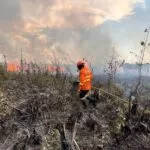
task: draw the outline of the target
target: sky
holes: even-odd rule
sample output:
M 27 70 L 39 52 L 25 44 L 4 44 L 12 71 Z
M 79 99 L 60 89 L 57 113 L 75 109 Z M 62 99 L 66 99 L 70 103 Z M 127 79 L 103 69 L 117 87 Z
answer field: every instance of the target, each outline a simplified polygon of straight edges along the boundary
M 52 63 L 56 61 L 60 63 L 73 64 L 80 59 L 84 58 L 91 62 L 94 65 L 98 66 L 104 64 L 112 55 L 112 50 L 115 46 L 115 51 L 119 59 L 124 59 L 130 63 L 136 63 L 137 58 L 129 52 L 139 53 L 141 49 L 140 43 L 145 37 L 144 29 L 149 27 L 150 23 L 150 0 L 75 0 L 4 0 L 0 0 L 0 60 L 4 59 L 2 54 L 6 54 L 7 61 L 12 62 L 17 62 L 20 60 L 21 52 L 22 51 L 23 58 L 28 62 L 32 61 L 40 63 Z M 149 49 L 147 49 L 145 61 L 149 61 Z

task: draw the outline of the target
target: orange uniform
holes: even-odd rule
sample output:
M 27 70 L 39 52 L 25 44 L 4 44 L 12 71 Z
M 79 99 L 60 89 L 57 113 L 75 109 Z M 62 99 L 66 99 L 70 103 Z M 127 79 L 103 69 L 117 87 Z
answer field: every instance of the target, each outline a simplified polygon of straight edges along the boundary
M 79 85 L 79 89 L 80 91 L 85 90 L 85 91 L 88 90 L 86 91 L 91 90 L 92 86 L 92 80 L 93 76 L 91 71 L 86 67 L 83 67 L 80 71 L 79 76 L 80 84 Z

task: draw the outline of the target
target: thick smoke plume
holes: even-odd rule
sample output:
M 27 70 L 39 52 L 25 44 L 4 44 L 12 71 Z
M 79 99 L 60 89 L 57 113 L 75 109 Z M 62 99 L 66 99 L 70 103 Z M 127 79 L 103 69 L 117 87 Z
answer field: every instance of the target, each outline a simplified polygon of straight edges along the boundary
M 101 31 L 98 27 L 108 20 L 112 20 L 116 21 L 134 13 L 134 8 L 137 3 L 144 3 L 144 0 L 114 0 L 116 1 L 108 0 L 85 0 L 62 0 L 64 1 L 56 0 L 13 0 L 0 0 L 0 51 L 2 54 L 5 53 L 9 61 L 19 61 L 21 49 L 22 49 L 24 58 L 28 61 L 45 62 L 50 62 L 54 60 L 54 59 L 58 59 L 64 63 L 69 63 L 77 60 L 81 58 L 85 57 L 96 62 L 101 62 L 104 60 L 102 58 L 108 54 L 112 46 L 112 42 L 111 35 L 101 29 Z

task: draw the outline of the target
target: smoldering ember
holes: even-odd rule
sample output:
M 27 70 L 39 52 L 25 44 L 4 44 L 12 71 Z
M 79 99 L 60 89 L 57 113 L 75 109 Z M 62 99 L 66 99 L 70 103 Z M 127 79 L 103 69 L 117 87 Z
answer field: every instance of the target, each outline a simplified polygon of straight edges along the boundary
M 0 0 L 0 150 L 150 150 L 150 44 L 150 28 L 149 24 L 150 0 L 118 0 L 114 1 L 110 0 L 62 0 L 64 1 L 56 0 Z

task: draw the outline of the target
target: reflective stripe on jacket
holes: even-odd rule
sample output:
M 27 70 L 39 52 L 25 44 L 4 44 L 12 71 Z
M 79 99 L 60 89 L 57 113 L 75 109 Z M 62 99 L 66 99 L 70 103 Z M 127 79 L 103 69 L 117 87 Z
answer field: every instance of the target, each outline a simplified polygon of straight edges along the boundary
M 88 68 L 84 67 L 84 68 L 80 70 L 79 77 L 80 82 L 79 89 L 80 90 L 91 90 L 92 86 L 92 77 L 93 77 L 92 73 Z

